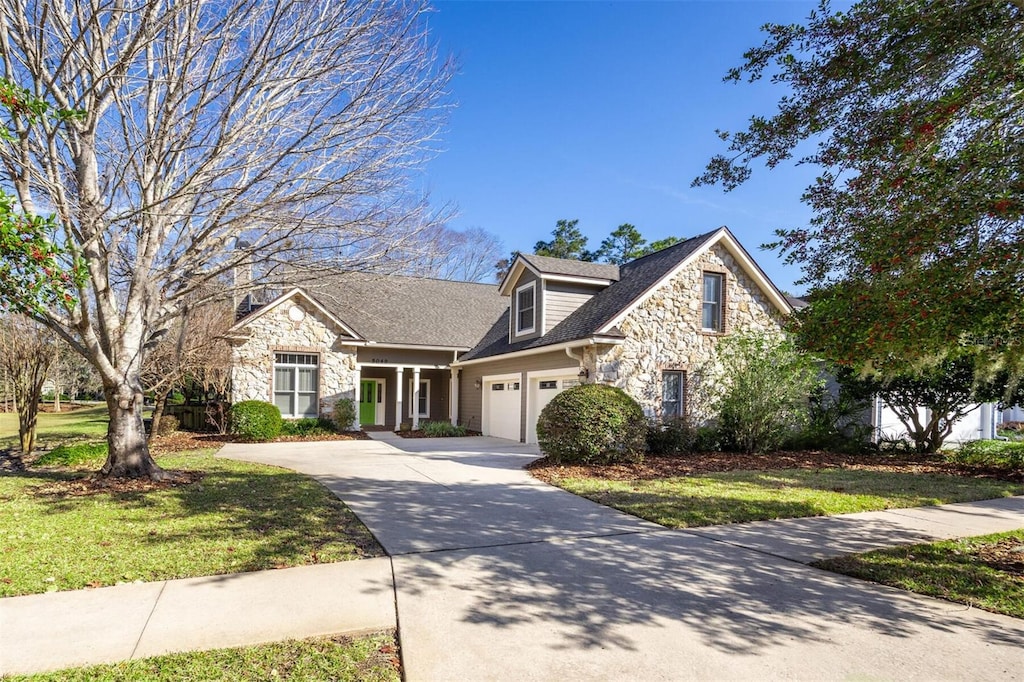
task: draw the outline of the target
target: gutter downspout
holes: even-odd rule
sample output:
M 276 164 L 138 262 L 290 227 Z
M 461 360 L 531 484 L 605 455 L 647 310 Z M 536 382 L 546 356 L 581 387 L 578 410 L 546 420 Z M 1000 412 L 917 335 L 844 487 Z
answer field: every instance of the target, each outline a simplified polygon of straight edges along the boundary
M 580 371 L 584 370 L 584 362 L 582 353 L 579 355 L 573 354 L 573 347 L 567 347 L 563 350 L 565 350 L 566 355 L 572 359 L 577 361 Z M 586 346 L 580 346 L 581 349 Z

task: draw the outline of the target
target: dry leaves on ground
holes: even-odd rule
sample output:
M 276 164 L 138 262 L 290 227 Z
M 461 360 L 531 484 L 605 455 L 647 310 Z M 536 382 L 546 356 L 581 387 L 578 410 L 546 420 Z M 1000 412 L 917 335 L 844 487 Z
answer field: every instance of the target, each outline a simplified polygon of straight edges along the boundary
M 940 455 L 922 455 L 914 456 L 858 455 L 817 451 L 797 451 L 754 454 L 750 453 L 714 452 L 669 456 L 647 457 L 639 464 L 590 465 L 560 465 L 551 463 L 546 457 L 534 462 L 528 467 L 536 478 L 547 481 L 569 478 L 594 478 L 610 480 L 646 480 L 697 475 L 716 472 L 748 470 L 815 469 L 848 468 L 883 472 L 924 474 L 931 473 L 965 476 L 979 476 L 1015 481 L 1024 480 L 1024 475 L 1000 470 L 954 464 L 944 461 Z

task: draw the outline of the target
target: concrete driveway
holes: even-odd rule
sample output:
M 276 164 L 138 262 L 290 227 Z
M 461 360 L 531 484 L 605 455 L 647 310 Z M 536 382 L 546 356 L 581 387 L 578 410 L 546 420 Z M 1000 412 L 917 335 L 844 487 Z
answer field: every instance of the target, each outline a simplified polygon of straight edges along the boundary
M 1024 622 L 819 571 L 762 546 L 738 525 L 736 533 L 669 531 L 541 484 L 520 469 L 537 454 L 528 447 L 495 439 L 464 439 L 225 446 L 220 455 L 283 466 L 314 475 L 350 505 L 392 555 L 403 662 L 408 680 L 479 680 L 878 679 L 1021 679 L 1024 674 Z M 1024 526 L 1024 499 L 969 506 L 973 519 L 986 515 L 1007 527 Z M 899 518 L 873 519 L 877 528 L 898 528 Z M 854 523 L 846 516 L 841 531 L 849 534 Z M 815 534 L 827 537 L 819 521 Z

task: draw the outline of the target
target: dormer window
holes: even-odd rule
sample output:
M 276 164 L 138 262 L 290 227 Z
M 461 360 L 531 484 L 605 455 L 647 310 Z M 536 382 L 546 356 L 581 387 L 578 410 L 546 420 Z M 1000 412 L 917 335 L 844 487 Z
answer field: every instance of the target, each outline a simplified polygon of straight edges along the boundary
M 517 336 L 534 332 L 536 328 L 536 282 L 532 282 L 516 288 L 515 332 Z

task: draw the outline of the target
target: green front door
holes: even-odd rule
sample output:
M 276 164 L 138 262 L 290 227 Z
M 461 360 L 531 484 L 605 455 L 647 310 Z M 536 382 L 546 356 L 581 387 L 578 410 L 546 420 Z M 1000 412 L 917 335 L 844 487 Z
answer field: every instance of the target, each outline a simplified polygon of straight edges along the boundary
M 376 381 L 371 380 L 369 381 L 361 381 L 360 386 L 360 411 L 359 413 L 360 425 L 373 425 L 376 423 L 377 383 Z

